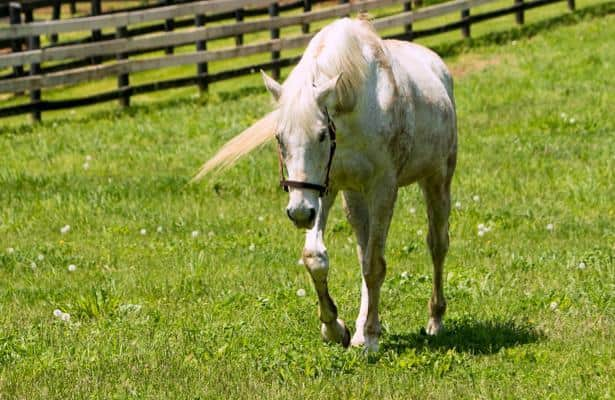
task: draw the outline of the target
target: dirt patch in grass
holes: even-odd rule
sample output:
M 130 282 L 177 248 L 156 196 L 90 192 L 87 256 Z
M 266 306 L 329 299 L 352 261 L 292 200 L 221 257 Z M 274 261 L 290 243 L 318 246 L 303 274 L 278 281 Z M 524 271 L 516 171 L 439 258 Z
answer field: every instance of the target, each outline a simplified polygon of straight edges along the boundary
M 478 55 L 463 55 L 450 64 L 449 68 L 453 76 L 458 79 L 468 75 L 480 72 L 492 66 L 498 65 L 505 61 L 503 56 L 499 55 L 490 57 Z

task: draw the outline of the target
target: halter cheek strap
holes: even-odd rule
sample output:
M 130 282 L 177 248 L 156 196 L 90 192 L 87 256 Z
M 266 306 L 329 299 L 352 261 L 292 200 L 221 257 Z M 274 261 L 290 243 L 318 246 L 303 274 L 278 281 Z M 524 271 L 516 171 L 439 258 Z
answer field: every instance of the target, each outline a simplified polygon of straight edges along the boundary
M 280 186 L 288 193 L 289 188 L 308 189 L 319 191 L 319 197 L 323 197 L 328 192 L 329 184 L 329 176 L 333 158 L 336 147 L 336 127 L 329 114 L 327 109 L 325 107 L 324 112 L 327 119 L 327 126 L 330 142 L 330 150 L 327 165 L 325 181 L 323 185 L 300 181 L 286 180 L 284 174 L 284 164 L 279 143 L 278 145 L 278 158 L 279 164 Z

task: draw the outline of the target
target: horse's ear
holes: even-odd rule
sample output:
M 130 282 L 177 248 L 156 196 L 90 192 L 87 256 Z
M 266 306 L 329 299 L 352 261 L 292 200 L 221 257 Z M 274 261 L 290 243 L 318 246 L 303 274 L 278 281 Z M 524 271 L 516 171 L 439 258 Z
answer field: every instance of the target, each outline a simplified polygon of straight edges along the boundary
M 316 88 L 316 100 L 318 105 L 322 107 L 331 107 L 335 105 L 336 101 L 336 87 L 342 75 L 341 73 L 336 76 L 330 80 L 321 85 Z
M 282 86 L 272 78 L 266 74 L 262 69 L 261 71 L 260 71 L 264 81 L 264 83 L 267 89 L 271 94 L 276 102 L 278 101 L 281 95 L 282 90 Z

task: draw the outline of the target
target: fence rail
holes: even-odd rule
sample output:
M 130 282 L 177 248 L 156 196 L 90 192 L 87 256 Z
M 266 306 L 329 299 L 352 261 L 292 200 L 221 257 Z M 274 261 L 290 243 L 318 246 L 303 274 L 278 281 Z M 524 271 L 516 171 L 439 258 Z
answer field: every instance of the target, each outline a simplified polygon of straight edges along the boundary
M 280 4 L 277 0 L 254 0 L 158 1 L 159 6 L 145 5 L 140 9 L 102 14 L 99 0 L 91 0 L 92 15 L 61 20 L 34 21 L 32 9 L 24 11 L 19 4 L 12 3 L 12 25 L 0 27 L 0 41 L 10 41 L 12 51 L 0 56 L 0 70 L 13 71 L 0 77 L 0 93 L 30 94 L 30 103 L 0 107 L 0 117 L 31 113 L 34 120 L 39 120 L 42 112 L 118 100 L 123 107 L 129 105 L 131 96 L 166 89 L 195 85 L 206 91 L 210 83 L 249 74 L 259 69 L 269 69 L 277 76 L 281 68 L 297 63 L 299 57 L 281 57 L 282 51 L 304 47 L 316 32 L 310 32 L 310 24 L 364 11 L 386 9 L 389 15 L 374 20 L 374 27 L 380 31 L 398 30 L 387 37 L 409 40 L 458 29 L 466 37 L 470 35 L 470 26 L 475 23 L 513 13 L 518 24 L 524 23 L 523 11 L 562 0 L 514 0 L 511 6 L 487 12 L 469 14 L 473 8 L 500 0 L 457 0 L 412 10 L 410 0 L 364 0 L 317 4 L 317 0 L 296 0 Z M 117 90 L 66 100 L 44 100 L 43 89 L 83 83 L 110 77 L 118 77 Z M 184 65 L 195 65 L 196 75 L 130 86 L 130 74 Z M 270 54 L 270 60 L 214 73 L 209 72 L 209 63 L 257 54 Z M 461 19 L 446 24 L 421 30 L 413 29 L 413 23 L 457 12 Z M 270 38 L 244 43 L 244 35 L 268 32 Z M 208 47 L 208 43 L 235 37 L 235 46 Z M 280 36 L 280 28 L 299 27 L 299 33 Z M 56 39 L 45 46 L 39 46 L 43 35 Z M 71 33 L 69 40 L 58 41 L 57 36 Z M 187 45 L 194 45 L 194 51 L 185 52 Z M 570 9 L 574 9 L 574 0 L 567 0 Z M 184 52 L 175 53 L 174 49 L 182 46 Z M 165 49 L 164 55 L 151 53 Z M 131 59 L 136 54 L 148 56 Z M 80 34 L 85 37 L 74 39 Z

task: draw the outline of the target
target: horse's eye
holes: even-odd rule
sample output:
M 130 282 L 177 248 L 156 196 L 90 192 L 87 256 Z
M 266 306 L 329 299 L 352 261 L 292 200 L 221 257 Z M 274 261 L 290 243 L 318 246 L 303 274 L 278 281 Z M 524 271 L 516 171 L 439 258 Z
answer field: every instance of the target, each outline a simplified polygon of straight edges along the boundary
M 326 129 L 324 130 L 322 130 L 319 134 L 319 142 L 323 142 L 325 139 L 328 132 Z

